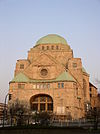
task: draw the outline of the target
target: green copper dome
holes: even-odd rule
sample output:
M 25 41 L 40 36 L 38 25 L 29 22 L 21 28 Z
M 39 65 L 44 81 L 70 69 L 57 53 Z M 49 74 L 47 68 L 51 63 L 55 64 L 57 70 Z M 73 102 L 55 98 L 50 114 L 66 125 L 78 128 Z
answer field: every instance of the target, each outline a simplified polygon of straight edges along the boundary
M 36 43 L 36 45 L 43 44 L 67 44 L 67 41 L 62 37 L 58 35 L 54 34 L 50 34 L 48 35 L 43 37 L 39 39 Z

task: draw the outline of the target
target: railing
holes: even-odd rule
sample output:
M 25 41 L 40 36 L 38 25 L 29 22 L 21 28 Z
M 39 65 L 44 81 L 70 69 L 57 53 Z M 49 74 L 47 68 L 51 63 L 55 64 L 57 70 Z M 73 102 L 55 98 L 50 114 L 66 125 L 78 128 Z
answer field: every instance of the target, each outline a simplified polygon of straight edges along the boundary
M 100 118 L 98 122 L 94 122 L 93 120 L 89 120 L 83 119 L 85 120 L 76 120 L 78 121 L 72 120 L 67 121 L 69 120 L 62 121 L 64 120 L 54 120 L 51 122 L 51 126 L 55 126 L 64 127 L 77 127 L 90 128 L 94 128 L 95 126 L 96 125 L 100 128 Z M 97 123 L 98 124 L 96 124 L 96 123 Z
M 96 127 L 100 128 L 100 119 L 97 121 L 99 122 L 94 122 L 94 120 L 89 120 L 85 119 L 79 120 L 52 120 L 52 118 L 49 122 L 49 126 L 65 127 L 75 127 L 90 128 L 94 128 L 96 124 L 98 126 Z M 3 127 L 11 126 L 15 126 L 18 125 L 18 121 L 17 123 L 18 119 L 17 120 L 16 115 L 12 117 L 11 115 L 7 115 L 7 117 L 5 117 L 5 121 L 3 122 L 3 121 L 3 117 L 0 121 L 0 126 L 1 128 L 3 123 L 4 123 L 5 125 Z M 22 115 L 20 118 L 21 121 L 22 119 L 22 124 L 19 125 L 30 125 L 28 124 L 34 125 L 39 123 L 38 121 L 31 117 L 33 116 L 30 115 Z M 99 123 L 97 124 L 95 123 Z

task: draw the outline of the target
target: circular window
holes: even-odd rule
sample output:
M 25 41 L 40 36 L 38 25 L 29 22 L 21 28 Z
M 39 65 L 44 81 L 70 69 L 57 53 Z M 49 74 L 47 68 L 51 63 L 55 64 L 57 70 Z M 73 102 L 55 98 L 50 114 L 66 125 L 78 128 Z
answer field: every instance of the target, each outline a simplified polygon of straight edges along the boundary
M 41 75 L 44 76 L 46 76 L 48 73 L 47 69 L 42 69 L 41 71 Z

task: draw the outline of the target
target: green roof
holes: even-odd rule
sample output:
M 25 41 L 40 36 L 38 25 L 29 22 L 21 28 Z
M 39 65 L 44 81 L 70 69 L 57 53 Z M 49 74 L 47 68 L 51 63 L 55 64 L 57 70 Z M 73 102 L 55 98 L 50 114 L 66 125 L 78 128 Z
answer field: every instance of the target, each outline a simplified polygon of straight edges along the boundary
M 50 34 L 48 35 L 43 37 L 39 39 L 36 43 L 36 45 L 43 44 L 67 44 L 68 45 L 66 40 L 62 37 L 58 35 L 54 34 Z
M 29 82 L 29 78 L 25 75 L 22 73 L 20 73 L 16 75 L 11 82 Z
M 69 73 L 65 71 L 66 72 L 64 72 L 56 78 L 56 81 L 75 81 L 75 80 Z
M 31 80 L 31 82 L 52 82 L 65 81 L 75 81 L 75 80 L 69 73 L 65 71 L 66 72 L 61 73 L 56 79 L 46 80 Z
M 64 81 L 75 81 L 75 80 L 69 73 L 65 71 L 66 72 L 64 72 L 57 77 L 56 79 L 46 80 L 34 80 L 30 79 L 22 73 L 17 74 L 13 79 L 11 82 L 34 82 L 32 83 L 37 82 L 51 82 Z

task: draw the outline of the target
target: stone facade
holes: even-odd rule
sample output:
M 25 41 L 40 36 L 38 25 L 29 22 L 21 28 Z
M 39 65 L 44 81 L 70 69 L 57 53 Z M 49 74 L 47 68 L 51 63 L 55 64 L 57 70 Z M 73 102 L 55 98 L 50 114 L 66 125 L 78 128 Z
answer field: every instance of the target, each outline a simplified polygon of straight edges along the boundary
M 99 99 L 98 95 L 99 97 L 97 89 L 92 83 L 89 83 L 90 94 L 90 98 L 91 108 L 98 107 L 98 100 L 99 102 L 100 103 Z
M 69 116 L 69 115 L 74 119 L 83 118 L 85 114 L 85 111 L 89 108 L 90 102 L 89 81 L 89 75 L 85 70 L 83 67 L 82 63 L 81 58 L 74 58 L 73 53 L 73 51 L 67 43 L 65 39 L 57 35 L 47 35 L 39 40 L 34 47 L 29 50 L 31 51 L 28 51 L 28 55 L 27 59 L 17 60 L 14 76 L 14 78 L 9 84 L 9 93 L 12 94 L 12 99 L 8 102 L 11 103 L 18 99 L 26 102 L 29 106 L 31 110 L 44 111 L 50 111 L 50 110 L 56 115 Z M 51 98 L 51 102 L 47 101 Z M 44 97 L 44 102 L 43 100 Z
M 7 104 L 1 103 L 0 104 L 0 124 L 4 123 L 3 122 L 4 112 L 5 110 L 5 119 L 6 117 L 6 113 L 8 106 L 7 108 Z

